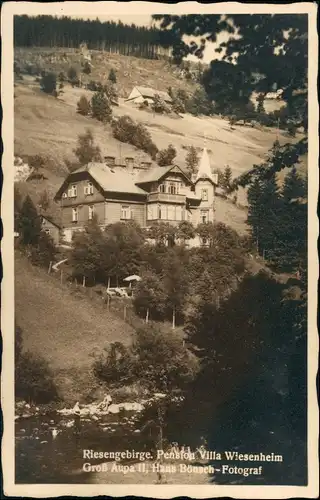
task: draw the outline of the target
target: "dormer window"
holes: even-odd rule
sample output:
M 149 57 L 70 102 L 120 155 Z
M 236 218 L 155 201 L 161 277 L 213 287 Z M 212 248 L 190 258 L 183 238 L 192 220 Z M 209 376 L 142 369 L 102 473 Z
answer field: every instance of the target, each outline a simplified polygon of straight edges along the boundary
M 159 187 L 159 191 L 160 193 L 164 193 L 166 192 L 166 188 L 165 184 L 160 184 Z
M 71 198 L 77 197 L 77 187 L 76 185 L 72 185 L 70 189 L 68 191 L 68 197 Z
M 93 193 L 93 184 L 92 182 L 88 182 L 86 186 L 84 188 L 84 194 L 87 195 L 92 195 Z
M 177 188 L 176 183 L 170 183 L 169 186 L 169 194 L 177 194 Z

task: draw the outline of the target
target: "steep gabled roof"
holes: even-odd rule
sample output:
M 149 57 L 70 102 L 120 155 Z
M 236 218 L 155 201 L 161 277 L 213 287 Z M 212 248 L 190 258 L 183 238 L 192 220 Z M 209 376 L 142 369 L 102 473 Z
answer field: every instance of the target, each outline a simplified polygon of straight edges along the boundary
M 202 156 L 200 160 L 198 171 L 196 175 L 195 183 L 201 179 L 207 179 L 211 181 L 211 182 L 215 184 L 211 168 L 209 156 L 206 148 L 204 148 L 203 151 Z
M 174 168 L 179 170 L 179 174 L 180 172 L 188 182 L 188 183 L 192 184 L 192 183 L 183 170 L 177 165 L 170 165 L 165 167 L 159 166 L 154 167 L 144 172 L 140 172 L 135 181 L 138 184 L 143 184 L 151 182 L 155 182 L 158 181 L 170 172 Z
M 138 194 L 146 194 L 145 191 L 136 185 L 135 182 L 134 176 L 129 173 L 127 169 L 123 169 L 119 167 L 110 168 L 103 164 L 99 163 L 90 163 L 87 169 L 89 173 L 96 181 L 100 185 L 104 191 L 113 192 L 123 193 Z
M 104 192 L 112 192 L 128 194 L 135 194 L 146 195 L 146 192 L 135 184 L 134 176 L 127 171 L 129 170 L 119 167 L 111 168 L 102 163 L 90 163 L 86 166 L 81 167 L 70 174 L 64 182 L 56 194 L 56 198 L 59 198 L 62 194 L 62 192 L 68 182 L 71 182 L 74 175 L 80 173 L 87 173 L 101 187 Z

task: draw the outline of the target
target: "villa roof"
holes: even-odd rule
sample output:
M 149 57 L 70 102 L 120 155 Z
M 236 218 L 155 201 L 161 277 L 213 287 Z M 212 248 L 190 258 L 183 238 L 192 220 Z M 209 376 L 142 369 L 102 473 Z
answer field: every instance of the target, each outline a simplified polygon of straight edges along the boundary
M 145 191 L 136 185 L 135 182 L 134 176 L 129 173 L 127 169 L 119 167 L 114 168 L 109 168 L 107 165 L 99 163 L 90 163 L 87 168 L 87 170 L 89 173 L 103 189 L 104 191 L 113 192 L 139 194 L 146 194 Z
M 99 185 L 105 192 L 113 192 L 131 194 L 137 194 L 144 195 L 147 193 L 135 184 L 135 178 L 127 169 L 119 167 L 111 168 L 105 164 L 92 162 L 85 166 L 81 167 L 70 174 L 58 191 L 56 197 L 59 197 L 62 193 L 64 187 L 69 178 L 75 174 L 87 172 Z
M 177 165 L 171 165 L 163 167 L 161 166 L 156 166 L 147 170 L 148 171 L 140 172 L 136 179 L 136 183 L 138 184 L 142 184 L 151 182 L 155 182 L 159 180 L 172 170 L 174 168 L 178 168 L 181 174 L 191 183 L 191 182 L 188 178 L 183 170 Z

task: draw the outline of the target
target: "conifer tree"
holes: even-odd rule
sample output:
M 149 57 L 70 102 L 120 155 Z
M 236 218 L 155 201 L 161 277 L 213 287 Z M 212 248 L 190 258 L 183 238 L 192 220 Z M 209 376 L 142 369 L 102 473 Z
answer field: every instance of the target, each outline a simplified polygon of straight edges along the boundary
M 88 116 L 90 114 L 91 108 L 90 103 L 87 98 L 83 95 L 82 95 L 79 100 L 77 104 L 77 113 L 78 113 L 84 116 Z
M 173 145 L 169 144 L 167 148 L 162 150 L 158 152 L 157 157 L 157 162 L 159 166 L 165 166 L 172 165 L 173 161 L 176 156 L 177 152 Z
M 266 113 L 265 112 L 264 103 L 264 96 L 263 94 L 259 94 L 257 98 L 257 104 L 258 102 L 257 109 L 257 113 L 262 114 Z
M 19 220 L 19 227 L 21 239 L 21 243 L 24 245 L 35 245 L 38 243 L 39 237 L 41 230 L 41 221 L 35 206 L 32 201 L 29 195 L 27 195 L 21 207 L 20 215 Z
M 279 234 L 286 229 L 281 223 L 281 219 L 282 199 L 280 198 L 279 189 L 277 184 L 276 175 L 274 175 L 262 184 L 262 194 L 260 199 L 262 214 L 262 219 L 260 237 L 260 252 L 264 258 L 271 260 L 279 241 Z
M 292 200 L 301 198 L 305 198 L 307 193 L 306 184 L 305 180 L 298 174 L 296 167 L 293 167 L 290 172 L 286 175 L 282 189 L 282 194 L 285 200 Z
M 199 162 L 199 158 L 198 156 L 197 149 L 193 146 L 188 147 L 188 151 L 185 159 L 189 175 L 195 173 L 197 167 Z
M 103 92 L 96 92 L 93 96 L 91 100 L 92 117 L 102 122 L 109 122 L 112 117 L 112 111 L 109 100 Z
M 94 139 L 93 134 L 91 129 L 87 129 L 85 133 L 78 136 L 78 143 L 77 147 L 74 152 L 78 159 L 80 165 L 86 165 L 91 162 L 99 162 L 102 160 L 100 147 L 94 143 Z
M 224 170 L 223 175 L 223 185 L 224 189 L 227 193 L 230 191 L 232 180 L 232 171 L 229 165 L 227 165 Z
M 260 253 L 260 244 L 261 246 L 260 237 L 262 230 L 263 207 L 261 204 L 262 193 L 262 189 L 261 182 L 257 179 L 255 179 L 248 189 L 248 215 L 247 219 L 248 223 L 251 227 L 252 239 L 256 246 L 257 252 Z
M 73 86 L 77 85 L 79 81 L 76 69 L 74 67 L 70 67 L 67 74 L 69 83 Z
M 85 61 L 83 68 L 83 73 L 89 75 L 91 72 L 91 66 L 89 62 L 87 61 Z
M 118 83 L 117 82 L 117 79 L 115 70 L 112 67 L 111 69 L 108 76 L 108 80 L 114 84 Z
M 40 84 L 41 90 L 46 93 L 49 94 L 57 96 L 56 95 L 56 91 L 57 79 L 55 73 L 49 72 L 51 73 L 44 74 L 41 79 Z

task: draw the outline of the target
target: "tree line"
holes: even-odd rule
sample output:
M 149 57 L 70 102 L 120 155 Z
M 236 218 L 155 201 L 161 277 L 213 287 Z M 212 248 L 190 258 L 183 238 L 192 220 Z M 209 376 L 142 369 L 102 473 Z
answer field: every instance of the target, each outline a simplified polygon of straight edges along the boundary
M 16 47 L 55 47 L 78 48 L 81 43 L 85 42 L 90 50 L 99 50 L 144 58 L 155 59 L 163 55 L 169 55 L 169 50 L 160 47 L 159 30 L 154 27 L 137 26 L 133 23 L 129 25 L 121 22 L 108 21 L 102 22 L 98 19 L 94 20 L 74 19 L 66 16 L 56 17 L 43 15 L 34 17 L 23 15 L 14 17 L 14 43 Z

